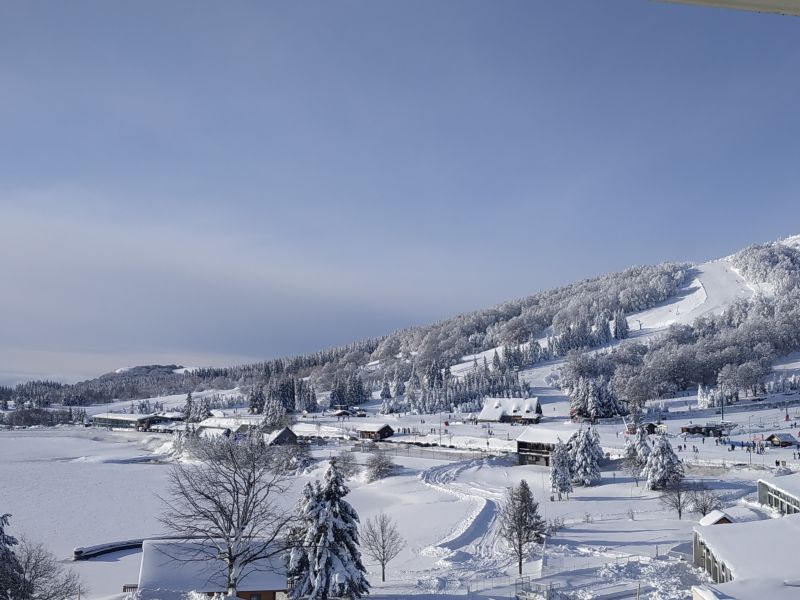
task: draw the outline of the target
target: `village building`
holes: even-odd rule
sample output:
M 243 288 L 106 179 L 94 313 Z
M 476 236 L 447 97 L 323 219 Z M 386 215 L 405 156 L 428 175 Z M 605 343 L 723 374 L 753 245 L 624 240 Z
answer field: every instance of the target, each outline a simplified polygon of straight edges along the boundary
M 363 423 L 355 427 L 355 429 L 359 439 L 366 439 L 376 441 L 388 438 L 394 434 L 394 430 L 389 425 L 381 423 Z
M 196 425 L 196 430 L 199 435 L 210 438 L 225 436 L 225 437 L 247 435 L 251 430 L 259 427 L 263 419 L 263 415 L 237 414 L 232 416 L 220 417 L 210 417 L 202 421 Z
M 223 561 L 218 558 L 216 549 L 209 541 L 187 540 L 144 540 L 142 547 L 142 557 L 138 583 L 135 587 L 130 585 L 125 586 L 127 592 L 136 591 L 138 600 L 182 600 L 191 591 L 209 595 L 226 593 L 226 569 Z M 243 600 L 283 600 L 287 598 L 287 579 L 283 562 L 279 553 L 274 557 L 262 559 L 246 568 L 237 586 L 237 597 Z
M 694 544 L 693 559 L 694 565 L 706 571 L 714 583 L 692 587 L 693 600 L 787 600 L 800 598 L 800 582 L 797 569 L 797 558 L 794 552 L 800 531 L 800 514 L 782 518 L 761 520 L 742 523 L 699 525 L 694 527 Z
M 483 407 L 476 419 L 479 422 L 521 423 L 525 424 L 538 423 L 542 415 L 542 410 L 537 397 L 525 398 L 486 397 L 484 401 Z
M 516 448 L 519 464 L 530 464 L 546 466 L 550 466 L 550 457 L 553 449 L 559 440 L 565 443 L 577 430 L 573 428 L 565 429 L 555 429 L 538 426 L 528 426 L 516 439 Z
M 154 432 L 171 433 L 178 431 L 183 431 L 185 428 L 185 416 L 183 412 L 175 411 L 171 411 L 156 414 L 157 419 L 151 423 L 149 430 Z
M 92 426 L 116 429 L 128 429 L 138 431 L 148 431 L 153 423 L 163 421 L 155 414 L 139 414 L 117 413 L 100 413 L 90 417 Z
M 735 522 L 732 516 L 721 510 L 714 510 L 703 517 L 697 522 L 701 526 L 725 524 L 730 524 Z
M 798 446 L 798 441 L 791 433 L 772 433 L 765 438 L 765 441 L 769 443 L 774 447 L 779 447 L 783 448 L 788 447 Z
M 290 428 L 286 427 L 264 435 L 264 441 L 267 446 L 296 445 L 298 441 L 297 436 Z
M 800 473 L 791 475 L 779 476 L 767 479 L 759 479 L 757 483 L 758 497 L 759 503 L 775 509 L 782 513 L 787 514 L 800 513 Z

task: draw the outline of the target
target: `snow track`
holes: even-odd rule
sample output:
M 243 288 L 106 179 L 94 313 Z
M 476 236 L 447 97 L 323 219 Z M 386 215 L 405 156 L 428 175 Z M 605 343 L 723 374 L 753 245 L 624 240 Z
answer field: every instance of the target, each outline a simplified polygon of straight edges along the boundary
M 447 536 L 434 545 L 423 549 L 424 554 L 439 557 L 439 565 L 443 572 L 436 575 L 437 588 L 456 589 L 467 581 L 505 575 L 505 571 L 512 563 L 503 547 L 504 543 L 499 533 L 498 513 L 504 489 L 489 488 L 474 481 L 462 481 L 469 471 L 485 468 L 501 468 L 504 458 L 490 457 L 433 467 L 419 474 L 421 481 L 427 485 L 470 503 L 471 507 L 465 519 Z

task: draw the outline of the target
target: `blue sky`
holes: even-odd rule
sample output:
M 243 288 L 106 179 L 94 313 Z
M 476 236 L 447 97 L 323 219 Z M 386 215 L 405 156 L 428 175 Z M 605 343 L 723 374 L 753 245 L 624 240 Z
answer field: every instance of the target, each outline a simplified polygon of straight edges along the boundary
M 0 383 L 41 376 L 74 379 L 141 362 L 219 364 L 301 352 L 430 321 L 637 263 L 714 258 L 751 243 L 800 232 L 800 117 L 800 19 L 633 0 L 440 2 L 4 2 L 0 7 L 0 296 Z

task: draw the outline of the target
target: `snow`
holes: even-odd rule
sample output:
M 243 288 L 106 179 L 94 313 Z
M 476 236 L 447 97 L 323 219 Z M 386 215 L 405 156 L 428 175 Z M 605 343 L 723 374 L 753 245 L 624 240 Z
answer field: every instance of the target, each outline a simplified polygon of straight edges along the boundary
M 759 479 L 759 483 L 763 483 L 775 489 L 779 490 L 796 498 L 800 498 L 800 473 L 795 473 L 795 474 L 779 476 L 770 478 Z
M 122 421 L 137 422 L 154 416 L 154 413 L 148 414 L 111 413 L 99 413 L 91 416 L 92 419 L 113 419 Z
M 361 431 L 365 432 L 376 433 L 388 426 L 386 423 L 375 423 L 371 422 L 369 423 L 362 423 L 358 424 L 353 428 L 357 431 Z
M 144 600 L 179 600 L 189 591 L 199 591 L 207 593 L 221 593 L 227 591 L 224 564 L 221 560 L 213 558 L 216 553 L 215 547 L 208 541 L 174 540 L 167 541 L 157 540 L 145 540 L 142 547 L 141 562 L 141 569 L 138 582 L 140 597 Z M 266 558 L 251 565 L 241 580 L 238 589 L 244 591 L 286 590 L 287 585 L 285 573 L 279 556 L 272 559 Z M 209 560 L 198 560 L 198 557 L 209 556 Z

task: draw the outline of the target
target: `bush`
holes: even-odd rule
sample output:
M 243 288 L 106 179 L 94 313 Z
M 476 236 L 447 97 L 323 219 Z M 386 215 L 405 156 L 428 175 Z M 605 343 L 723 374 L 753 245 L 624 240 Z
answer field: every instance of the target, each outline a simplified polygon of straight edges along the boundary
M 389 456 L 382 452 L 376 452 L 370 456 L 367 462 L 367 479 L 371 482 L 391 476 L 397 470 L 397 465 L 393 462 Z

